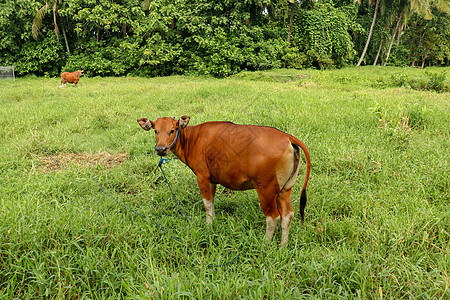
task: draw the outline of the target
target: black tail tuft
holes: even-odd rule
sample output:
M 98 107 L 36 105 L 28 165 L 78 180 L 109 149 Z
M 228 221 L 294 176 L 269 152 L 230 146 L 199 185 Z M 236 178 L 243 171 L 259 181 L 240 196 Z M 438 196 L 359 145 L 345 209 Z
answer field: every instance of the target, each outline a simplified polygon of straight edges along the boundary
M 300 204 L 300 213 L 302 225 L 304 223 L 305 207 L 306 207 L 307 199 L 306 189 L 303 189 L 301 193 Z

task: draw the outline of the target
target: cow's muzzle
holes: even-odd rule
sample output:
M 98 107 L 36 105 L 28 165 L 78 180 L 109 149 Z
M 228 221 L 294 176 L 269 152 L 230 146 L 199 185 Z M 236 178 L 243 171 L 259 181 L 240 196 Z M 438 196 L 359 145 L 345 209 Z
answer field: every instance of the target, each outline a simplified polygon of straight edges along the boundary
M 155 148 L 156 154 L 160 156 L 166 156 L 168 151 L 168 147 L 158 146 L 156 147 Z

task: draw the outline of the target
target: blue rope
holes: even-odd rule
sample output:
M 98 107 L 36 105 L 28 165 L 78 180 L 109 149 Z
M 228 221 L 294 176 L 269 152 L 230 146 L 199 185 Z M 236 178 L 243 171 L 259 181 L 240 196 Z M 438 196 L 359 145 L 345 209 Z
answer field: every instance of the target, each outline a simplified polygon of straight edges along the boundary
M 162 173 L 166 183 L 172 195 L 172 196 L 176 203 L 179 209 L 183 214 L 185 216 L 191 221 L 193 221 L 184 211 L 181 207 L 174 193 L 173 192 L 169 182 L 167 179 L 165 174 L 162 168 L 162 164 L 166 163 L 169 161 L 167 159 L 163 158 L 161 158 L 158 164 L 158 166 L 160 169 Z M 238 248 L 238 255 L 232 260 L 223 264 L 217 265 L 211 264 L 206 266 L 211 267 L 219 267 L 231 264 L 237 260 L 239 258 L 240 254 L 240 250 Z M 222 237 L 228 244 L 232 245 L 230 241 L 226 238 Z M 204 228 L 204 226 L 200 225 L 201 228 Z
M 107 192 L 98 182 L 92 174 L 88 171 L 89 176 L 92 178 L 97 185 L 103 192 L 117 203 L 132 212 L 144 218 L 148 218 L 147 216 L 132 209 L 127 206 L 119 201 L 114 197 Z M 165 158 L 161 158 L 158 165 L 168 186 L 173 198 L 176 202 L 179 209 L 190 221 L 193 221 L 183 210 L 179 204 L 178 200 L 175 196 L 162 168 L 162 164 L 169 162 Z M 238 255 L 232 260 L 228 262 L 221 264 L 210 264 L 206 267 L 221 267 L 230 264 L 234 262 L 239 258 L 240 254 L 240 250 L 238 249 Z M 171 236 L 171 238 L 180 243 L 182 242 L 176 237 L 172 235 L 162 226 L 154 220 L 152 220 L 160 229 Z M 68 170 L 58 162 L 50 153 L 45 146 L 42 146 L 46 151 L 50 158 L 60 167 L 65 170 Z M 191 262 L 197 265 L 201 265 L 198 262 L 191 258 L 190 257 Z M 192 255 L 185 249 L 183 249 L 188 256 Z M 231 243 L 227 238 L 222 238 L 226 241 L 231 245 Z M 174 141 L 175 141 L 178 136 L 179 129 L 177 132 L 177 136 Z M 172 146 L 166 148 L 170 148 Z
M 158 166 L 160 169 L 162 173 L 166 183 L 172 195 L 172 196 L 176 203 L 179 209 L 185 217 L 189 219 L 191 221 L 193 221 L 184 211 L 181 207 L 175 195 L 172 190 L 170 183 L 169 183 L 163 170 L 162 167 L 163 164 L 168 162 L 168 159 L 162 158 L 161 158 L 158 164 Z

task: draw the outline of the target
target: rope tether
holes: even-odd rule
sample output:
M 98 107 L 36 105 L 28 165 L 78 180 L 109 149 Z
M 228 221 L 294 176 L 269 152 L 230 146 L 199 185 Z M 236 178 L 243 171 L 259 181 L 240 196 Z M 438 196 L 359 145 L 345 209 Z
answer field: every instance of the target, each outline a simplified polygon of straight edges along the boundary
M 181 207 L 174 193 L 173 192 L 169 182 L 167 179 L 165 174 L 162 168 L 162 164 L 163 164 L 169 161 L 165 158 L 161 158 L 158 164 L 158 166 L 162 173 L 166 183 L 179 209 L 185 217 L 186 217 L 191 221 L 193 221 L 184 211 Z M 88 171 L 89 176 L 90 176 L 101 190 L 105 194 L 112 199 L 117 203 L 125 208 L 130 211 L 144 218 L 148 218 L 147 216 L 132 209 L 127 206 L 119 201 L 114 197 L 107 192 L 98 182 L 92 174 Z M 206 267 L 220 267 L 231 264 L 239 258 L 240 254 L 240 250 L 238 249 L 238 253 L 236 257 L 234 257 L 231 261 L 221 264 L 210 264 Z M 171 238 L 180 243 L 182 242 L 176 237 L 172 235 L 162 226 L 154 220 L 152 220 L 160 229 L 171 236 Z M 65 170 L 68 170 L 58 162 L 50 153 L 45 146 L 42 146 L 46 151 L 50 158 L 60 167 Z M 195 265 L 201 265 L 191 257 L 190 259 Z M 190 257 L 190 253 L 184 248 L 185 253 Z M 231 245 L 231 243 L 228 239 L 224 238 L 223 239 Z M 200 227 L 204 228 L 203 226 Z

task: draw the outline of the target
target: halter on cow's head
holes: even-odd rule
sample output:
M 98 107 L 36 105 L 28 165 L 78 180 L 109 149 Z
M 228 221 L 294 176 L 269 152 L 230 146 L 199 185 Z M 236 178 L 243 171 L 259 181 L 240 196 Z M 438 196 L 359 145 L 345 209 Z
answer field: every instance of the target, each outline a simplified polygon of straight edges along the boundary
M 156 142 L 155 149 L 156 153 L 160 156 L 165 156 L 176 143 L 178 138 L 180 129 L 184 129 L 188 125 L 190 118 L 189 116 L 182 116 L 178 121 L 173 117 L 165 117 L 159 118 L 155 121 L 152 121 L 146 118 L 142 118 L 138 119 L 139 125 L 145 130 L 154 129 L 155 133 L 155 138 Z

